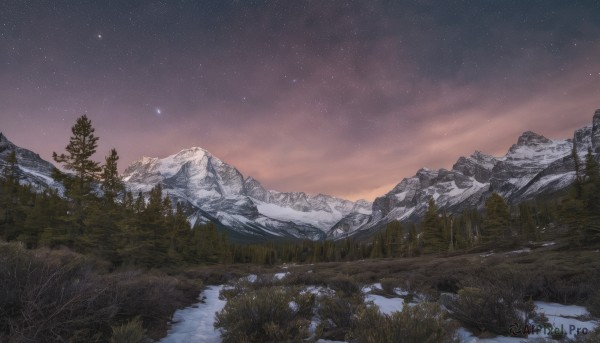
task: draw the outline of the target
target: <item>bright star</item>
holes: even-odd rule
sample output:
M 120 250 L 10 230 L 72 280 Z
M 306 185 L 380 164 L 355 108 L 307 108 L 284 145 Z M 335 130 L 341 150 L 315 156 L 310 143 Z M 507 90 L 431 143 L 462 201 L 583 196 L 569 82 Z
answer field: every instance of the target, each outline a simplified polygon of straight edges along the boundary
M 97 38 L 100 39 L 102 39 L 102 34 L 97 34 Z
M 156 109 L 155 107 L 155 112 L 159 117 L 162 113 L 161 109 L 157 107 Z

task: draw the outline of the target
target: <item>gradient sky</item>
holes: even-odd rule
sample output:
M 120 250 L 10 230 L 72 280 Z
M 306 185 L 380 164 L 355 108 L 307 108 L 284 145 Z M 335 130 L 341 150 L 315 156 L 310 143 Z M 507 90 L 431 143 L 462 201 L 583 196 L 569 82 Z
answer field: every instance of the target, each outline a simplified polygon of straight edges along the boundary
M 201 146 L 270 189 L 330 194 L 351 199 L 374 199 L 422 167 L 449 169 L 459 156 L 478 150 L 494 155 L 503 155 L 523 131 L 532 130 L 551 138 L 571 138 L 574 129 L 590 123 L 594 110 L 600 107 L 600 1 L 483 1 L 244 1 L 240 0 L 180 1 L 66 1 L 0 0 L 0 131 L 16 144 L 38 152 L 44 159 L 51 160 L 52 151 L 63 152 L 75 119 L 85 113 L 91 118 L 100 139 L 98 161 L 114 146 L 121 156 L 121 169 L 142 156 L 163 157 L 193 146 Z

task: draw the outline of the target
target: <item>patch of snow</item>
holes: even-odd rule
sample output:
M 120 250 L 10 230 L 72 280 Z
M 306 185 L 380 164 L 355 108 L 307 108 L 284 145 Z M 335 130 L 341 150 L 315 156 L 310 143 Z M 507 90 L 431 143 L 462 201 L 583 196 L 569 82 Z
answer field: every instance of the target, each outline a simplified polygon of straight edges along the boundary
M 332 289 L 319 286 L 308 286 L 300 293 L 308 293 L 316 295 L 317 297 L 323 295 L 327 294 L 328 295 L 334 295 L 336 291 Z
M 514 254 L 529 253 L 531 250 L 528 248 L 523 248 L 525 249 L 521 249 L 508 252 L 505 254 Z
M 294 301 L 290 301 L 288 305 L 291 310 L 295 312 L 297 312 L 299 309 L 299 305 Z
M 408 291 L 404 290 L 400 288 L 394 288 L 394 293 L 400 296 L 407 296 L 411 293 Z
M 282 273 L 281 272 L 279 273 L 274 274 L 274 278 L 278 280 L 281 280 L 291 273 L 288 272 Z
M 271 218 L 283 221 L 291 221 L 298 224 L 308 224 L 313 226 L 322 230 L 327 230 L 340 220 L 341 220 L 343 216 L 341 212 L 335 210 L 331 212 L 323 211 L 311 211 L 305 212 L 296 210 L 289 207 L 284 207 L 271 203 L 267 203 L 255 200 L 256 206 L 259 212 L 264 215 Z
M 203 301 L 191 307 L 176 311 L 173 317 L 174 324 L 169 330 L 166 337 L 159 341 L 159 343 L 218 343 L 222 341 L 220 335 L 220 330 L 215 329 L 213 325 L 215 321 L 215 313 L 221 311 L 225 305 L 227 301 L 219 299 L 219 293 L 223 286 L 208 286 L 200 295 L 204 297 Z
M 365 295 L 365 301 L 371 301 L 378 307 L 380 312 L 388 315 L 394 312 L 398 312 L 403 310 L 404 304 L 404 300 L 401 298 L 388 298 L 378 295 L 370 294 Z
M 406 196 L 408 193 L 408 191 L 403 191 L 405 192 L 398 193 L 394 195 L 397 199 L 397 200 L 401 202 L 402 201 L 406 198 Z
M 498 336 L 493 338 L 481 339 L 474 336 L 471 332 L 466 329 L 461 327 L 457 331 L 457 335 L 461 343 L 519 343 L 527 341 L 525 338 Z
M 534 303 L 536 306 L 536 312 L 543 313 L 547 316 L 575 317 L 584 316 L 588 316 L 589 314 L 585 307 L 572 305 L 564 305 L 556 303 L 552 303 L 540 301 L 535 301 Z
M 382 287 L 381 283 L 373 283 L 375 284 L 364 286 L 361 290 L 362 292 L 366 294 L 374 290 L 382 290 Z

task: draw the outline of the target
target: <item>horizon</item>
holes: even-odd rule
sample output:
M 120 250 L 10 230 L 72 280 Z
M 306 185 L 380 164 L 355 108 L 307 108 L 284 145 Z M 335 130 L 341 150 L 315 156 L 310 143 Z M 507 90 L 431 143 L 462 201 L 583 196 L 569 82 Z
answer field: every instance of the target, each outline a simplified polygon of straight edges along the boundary
M 449 169 L 459 157 L 478 151 L 501 157 L 524 131 L 532 131 L 551 139 L 570 139 L 574 130 L 590 124 L 595 110 L 600 107 L 600 3 L 545 1 L 466 4 L 462 2 L 389 3 L 384 1 L 314 3 L 306 1 L 287 3 L 256 1 L 247 3 L 214 1 L 167 3 L 155 1 L 31 5 L 17 1 L 0 5 L 0 41 L 5 53 L 0 55 L 0 129 L 12 143 L 33 151 L 52 164 L 51 152 L 64 152 L 76 118 L 87 113 L 100 139 L 95 159 L 101 162 L 113 146 L 120 153 L 119 171 L 143 156 L 163 158 L 195 145 L 257 180 L 267 189 L 288 192 L 321 193 L 355 201 L 362 198 L 372 201 L 423 167 Z
M 429 170 L 438 170 L 442 169 L 451 170 L 452 167 L 445 168 L 447 167 L 432 168 L 425 166 L 423 166 L 413 172 L 414 174 L 404 177 L 387 190 L 384 192 L 376 194 L 373 199 L 359 198 L 354 199 L 346 198 L 335 195 L 322 192 L 311 193 L 300 190 L 292 190 L 284 191 L 265 187 L 263 182 L 251 175 L 247 175 L 237 168 L 235 164 L 224 160 L 213 154 L 208 150 L 198 146 L 192 146 L 164 156 L 148 156 L 144 155 L 136 159 L 132 160 L 129 164 L 120 166 L 120 173 L 123 178 L 124 170 L 133 164 L 144 159 L 157 159 L 159 160 L 174 156 L 184 151 L 196 149 L 200 149 L 227 164 L 237 169 L 242 175 L 244 180 L 251 178 L 259 182 L 266 190 L 281 192 L 302 192 L 308 195 L 315 196 L 320 194 L 332 196 L 338 198 L 355 202 L 360 201 L 367 201 L 371 203 L 378 197 L 383 196 L 389 192 L 405 178 L 409 178 L 415 176 L 418 171 L 422 169 Z M 461 157 L 468 157 L 474 154 L 479 153 L 496 158 L 500 158 L 506 155 L 511 146 L 509 146 L 504 154 L 492 154 L 476 149 L 470 154 L 456 157 L 452 165 Z M 565 140 L 572 140 L 574 137 L 566 138 L 561 138 L 547 137 L 543 134 L 530 130 L 522 132 L 511 145 L 517 144 L 518 139 L 525 134 L 529 132 L 542 136 L 553 141 Z M 573 133 L 577 130 L 592 125 L 590 120 L 590 123 L 580 127 L 573 129 Z M 46 160 L 42 155 L 41 157 L 45 160 L 59 167 L 53 159 Z M 0 131 L 0 136 L 4 136 L 6 139 L 14 144 L 4 133 Z M 101 162 L 98 158 L 98 156 L 94 156 L 94 160 Z M 15 144 L 20 147 L 26 149 L 28 148 Z M 32 152 L 37 153 L 36 151 L 31 150 Z M 600 112 L 600 109 L 595 110 Z

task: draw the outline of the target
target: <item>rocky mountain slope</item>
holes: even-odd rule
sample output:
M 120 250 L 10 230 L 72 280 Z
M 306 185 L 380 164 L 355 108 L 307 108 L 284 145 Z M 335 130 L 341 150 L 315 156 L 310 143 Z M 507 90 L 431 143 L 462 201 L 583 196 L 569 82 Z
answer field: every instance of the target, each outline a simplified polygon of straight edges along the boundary
M 442 169 L 437 170 L 421 169 L 412 177 L 404 179 L 385 195 L 375 199 L 371 215 L 367 216 L 348 215 L 333 227 L 329 232 L 330 238 L 340 238 L 359 233 L 377 230 L 393 220 L 408 221 L 418 221 L 426 211 L 430 197 L 434 199 L 438 208 L 457 213 L 468 208 L 481 208 L 489 195 L 493 192 L 500 194 L 511 204 L 516 204 L 543 194 L 549 194 L 565 189 L 575 180 L 574 164 L 571 153 L 574 143 L 582 160 L 589 147 L 596 153 L 600 153 L 600 109 L 594 113 L 592 125 L 576 130 L 572 139 L 560 140 L 551 140 L 530 131 L 523 133 L 503 157 L 495 157 L 476 152 L 468 157 L 460 157 L 450 170 Z
M 51 163 L 44 160 L 37 154 L 29 150 L 16 146 L 11 142 L 0 132 L 0 172 L 1 174 L 8 165 L 5 159 L 12 151 L 15 151 L 18 163 L 18 176 L 20 184 L 29 184 L 39 190 L 45 189 L 49 187 L 55 188 L 62 192 L 62 185 L 54 181 L 51 176 L 54 167 Z
M 257 240 L 277 238 L 339 239 L 357 234 L 362 235 L 380 229 L 393 220 L 418 221 L 424 213 L 430 198 L 435 199 L 437 206 L 450 212 L 458 212 L 468 208 L 481 208 L 489 194 L 497 192 L 513 205 L 540 195 L 553 193 L 563 190 L 573 182 L 575 175 L 571 151 L 574 144 L 582 159 L 589 147 L 600 157 L 600 110 L 596 110 L 592 124 L 575 131 L 572 139 L 552 140 L 530 131 L 523 133 L 504 156 L 496 157 L 477 152 L 467 157 L 460 157 L 450 170 L 442 169 L 437 170 L 421 169 L 412 177 L 404 179 L 386 194 L 376 199 L 372 204 L 366 201 L 353 202 L 322 194 L 310 195 L 300 192 L 279 192 L 265 189 L 259 182 L 251 177 L 246 178 L 236 169 L 201 148 L 190 148 L 162 159 L 145 157 L 133 163 L 126 169 L 123 178 L 128 188 L 134 192 L 147 192 L 159 182 L 168 196 L 184 204 L 191 222 L 214 221 L 229 232 L 231 238 L 242 240 Z M 0 170 L 6 167 L 4 159 L 11 150 L 16 151 L 19 164 L 20 183 L 28 183 L 39 189 L 48 187 L 61 188 L 51 177 L 53 165 L 31 151 L 17 147 L 0 134 Z
M 302 192 L 279 192 L 265 189 L 259 182 L 251 177 L 246 178 L 235 168 L 225 163 L 205 150 L 198 147 L 184 150 L 162 159 L 145 157 L 131 164 L 124 172 L 123 178 L 128 188 L 135 192 L 147 192 L 154 186 L 161 182 L 164 191 L 174 200 L 183 203 L 188 210 L 192 222 L 211 220 L 234 232 L 236 237 L 255 238 L 283 237 L 309 239 L 322 239 L 331 227 L 346 216 L 359 213 L 366 215 L 370 214 L 371 204 L 366 201 L 353 202 L 326 195 L 308 195 Z

